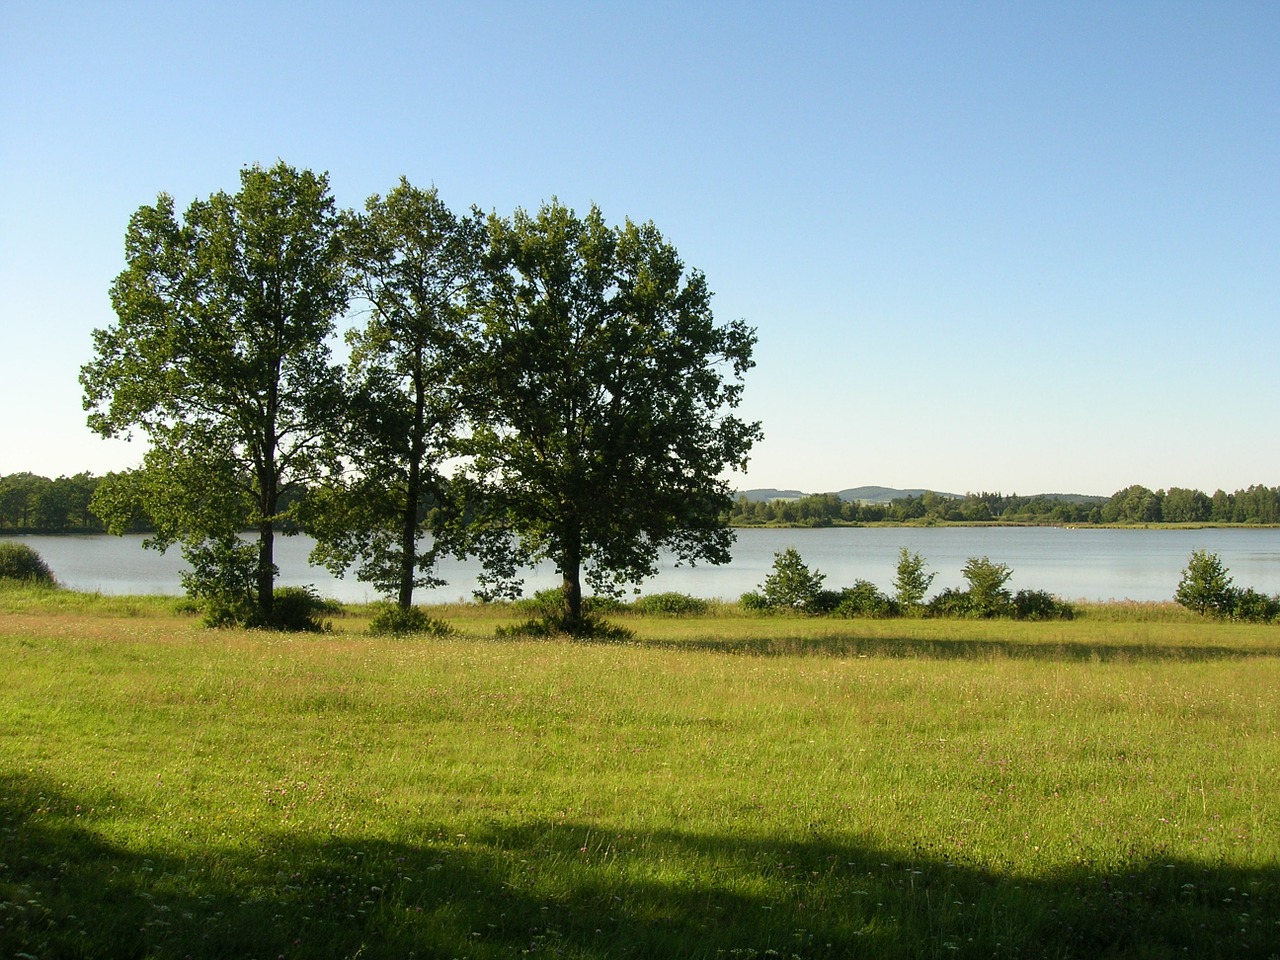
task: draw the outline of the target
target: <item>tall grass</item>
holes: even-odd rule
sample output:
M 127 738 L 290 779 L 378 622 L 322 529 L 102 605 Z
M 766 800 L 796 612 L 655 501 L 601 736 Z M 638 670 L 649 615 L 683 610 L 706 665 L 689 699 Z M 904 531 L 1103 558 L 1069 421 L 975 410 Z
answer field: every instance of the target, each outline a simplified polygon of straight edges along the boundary
M 0 738 L 0 956 L 586 957 L 1273 956 L 1280 941 L 1280 832 L 1273 793 L 1280 768 L 1280 634 L 1266 628 L 1141 616 L 1036 624 L 923 621 L 823 621 L 722 615 L 703 619 L 628 618 L 638 640 L 625 644 L 493 640 L 493 628 L 519 612 L 468 606 L 432 610 L 461 633 L 434 641 L 364 637 L 360 610 L 323 637 L 206 630 L 162 605 L 53 607 L 0 598 Z

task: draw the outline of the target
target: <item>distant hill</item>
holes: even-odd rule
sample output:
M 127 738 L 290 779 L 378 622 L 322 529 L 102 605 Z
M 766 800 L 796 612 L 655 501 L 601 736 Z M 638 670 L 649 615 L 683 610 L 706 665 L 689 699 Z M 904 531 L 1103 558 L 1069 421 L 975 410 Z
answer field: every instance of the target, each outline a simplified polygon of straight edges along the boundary
M 799 490 L 780 490 L 772 488 L 759 488 L 737 491 L 737 497 L 744 497 L 750 502 L 766 502 L 774 500 L 795 500 L 807 495 Z
M 843 500 L 852 502 L 887 503 L 895 499 L 900 499 L 910 497 L 920 497 L 929 490 L 923 489 L 898 489 L 879 486 L 861 486 L 839 491 L 837 495 Z M 961 495 L 937 491 L 931 491 L 939 496 L 952 499 L 959 499 Z
M 880 502 L 887 503 L 895 499 L 920 496 L 927 492 L 925 489 L 898 489 L 879 486 L 863 486 L 839 491 L 836 495 L 845 501 Z M 765 502 L 773 500 L 792 500 L 812 495 L 798 490 L 783 490 L 772 488 L 757 488 L 737 491 L 737 496 L 746 497 L 749 502 Z M 961 495 L 933 491 L 942 497 L 957 498 Z
M 888 503 L 896 499 L 921 496 L 929 490 L 922 488 L 902 489 L 870 485 L 841 490 L 836 495 L 845 502 Z M 772 488 L 756 488 L 736 492 L 738 497 L 745 497 L 750 502 L 765 502 L 773 500 L 795 500 L 810 494 L 795 489 L 783 490 Z M 1076 494 L 1049 493 L 1033 495 L 1075 504 L 1091 505 L 1105 503 L 1109 497 Z M 963 499 L 964 495 L 939 491 L 931 491 L 939 496 L 952 499 Z

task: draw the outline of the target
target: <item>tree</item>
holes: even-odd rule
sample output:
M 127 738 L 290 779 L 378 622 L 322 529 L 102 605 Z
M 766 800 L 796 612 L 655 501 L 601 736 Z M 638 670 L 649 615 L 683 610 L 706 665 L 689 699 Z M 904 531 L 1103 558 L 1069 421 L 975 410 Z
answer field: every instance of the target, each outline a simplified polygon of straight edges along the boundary
M 359 559 L 357 577 L 394 596 L 403 611 L 411 608 L 414 587 L 440 584 L 431 572 L 441 543 L 438 519 L 447 488 L 440 468 L 461 415 L 456 372 L 463 359 L 463 332 L 470 316 L 469 300 L 477 275 L 483 225 L 478 216 L 457 219 L 439 198 L 435 189 L 419 190 L 404 180 L 384 198 L 375 195 L 368 200 L 365 214 L 350 220 L 348 248 L 357 288 L 371 308 L 366 326 L 350 333 L 351 415 L 341 451 L 352 467 L 314 494 L 307 524 L 319 542 L 314 556 L 338 574 Z M 420 545 L 429 529 L 437 535 L 425 550 Z
M 918 552 L 909 552 L 906 547 L 902 547 L 896 569 L 896 575 L 894 583 L 895 597 L 903 614 L 918 611 L 936 575 L 936 572 L 925 573 L 925 561 Z
M 800 610 L 809 610 L 813 608 L 820 594 L 825 575 L 817 571 L 810 571 L 794 546 L 775 554 L 772 572 L 765 578 L 760 591 L 768 606 Z
M 582 628 L 582 569 L 596 591 L 610 592 L 655 573 L 659 548 L 668 547 L 680 561 L 728 562 L 732 534 L 723 521 L 733 501 L 723 472 L 742 468 L 761 429 L 732 415 L 742 396 L 742 374 L 751 367 L 755 333 L 739 322 L 716 326 L 704 275 L 686 271 L 676 252 L 652 223 L 608 227 L 595 206 L 583 219 L 554 199 L 533 215 L 518 210 L 511 219 L 489 217 L 485 266 L 489 289 L 482 308 L 483 329 L 468 367 L 468 408 L 475 419 L 466 446 L 476 547 L 485 561 L 487 586 L 494 592 L 511 592 L 519 568 L 550 557 L 562 576 L 566 625 L 572 632 Z
M 1232 580 L 1218 555 L 1205 550 L 1193 550 L 1175 593 L 1175 600 L 1181 605 L 1203 615 L 1228 616 L 1231 612 L 1234 599 Z
M 969 609 L 973 615 L 981 617 L 993 617 L 1005 615 L 1010 612 L 1013 597 L 1005 585 L 1014 572 L 1008 565 L 991 561 L 985 556 L 980 558 L 972 557 L 968 558 L 962 570 L 963 577 L 969 582 Z
M 157 527 L 149 545 L 162 549 L 179 542 L 194 569 L 187 589 L 217 603 L 231 602 L 230 618 L 271 623 L 275 574 L 274 539 L 289 494 L 322 474 L 324 442 L 341 416 L 341 370 L 331 364 L 328 340 L 347 304 L 347 281 L 336 212 L 325 176 L 279 164 L 267 171 L 257 166 L 242 169 L 237 194 L 219 192 L 191 204 L 180 221 L 168 194 L 133 214 L 126 235 L 126 267 L 110 290 L 118 324 L 94 331 L 95 358 L 80 371 L 91 428 L 105 436 L 129 435 L 139 429 L 150 442 L 142 471 L 102 500 L 116 511 L 105 520 L 116 531 L 140 502 Z M 236 537 L 246 527 L 257 532 L 256 549 Z

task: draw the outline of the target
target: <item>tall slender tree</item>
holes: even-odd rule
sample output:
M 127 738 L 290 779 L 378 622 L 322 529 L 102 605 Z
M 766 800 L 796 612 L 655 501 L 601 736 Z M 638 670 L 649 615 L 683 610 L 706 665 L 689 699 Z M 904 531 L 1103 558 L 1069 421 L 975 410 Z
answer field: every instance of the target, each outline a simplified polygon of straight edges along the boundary
M 347 244 L 356 289 L 369 308 L 366 325 L 350 332 L 351 415 L 342 450 L 348 469 L 315 492 L 308 525 L 319 541 L 313 556 L 338 573 L 358 562 L 357 576 L 396 598 L 402 610 L 411 607 L 415 587 L 439 583 L 432 573 L 437 551 L 444 543 L 439 519 L 448 515 L 448 491 L 441 465 L 461 416 L 457 371 L 464 359 L 462 344 L 471 315 L 470 304 L 477 279 L 483 220 L 477 213 L 459 219 L 439 198 L 436 189 L 418 189 L 404 180 L 385 197 L 371 196 L 363 215 L 349 219 Z
M 325 440 L 342 417 L 341 369 L 331 363 L 329 340 L 349 298 L 339 220 L 325 176 L 279 163 L 270 169 L 251 166 L 240 171 L 240 191 L 193 202 L 179 220 L 171 197 L 164 194 L 132 215 L 126 236 L 126 266 L 110 290 L 118 323 L 94 332 L 95 358 L 80 371 L 90 426 L 105 437 L 141 432 L 149 443 L 144 470 L 128 488 L 157 526 L 149 544 L 162 549 L 179 542 L 194 569 L 188 589 L 216 601 L 227 618 L 271 623 L 275 575 L 274 541 L 290 491 L 323 474 Z M 111 497 L 117 529 L 132 512 L 128 497 Z M 256 547 L 245 546 L 236 534 L 247 527 L 257 531 Z

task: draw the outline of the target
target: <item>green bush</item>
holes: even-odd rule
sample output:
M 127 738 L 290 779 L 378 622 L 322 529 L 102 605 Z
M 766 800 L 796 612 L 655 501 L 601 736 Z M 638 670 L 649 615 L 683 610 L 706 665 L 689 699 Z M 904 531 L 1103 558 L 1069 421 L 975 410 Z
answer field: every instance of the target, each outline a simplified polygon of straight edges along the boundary
M 1014 572 L 1007 564 L 993 562 L 985 556 L 968 558 L 961 572 L 969 584 L 969 616 L 988 618 L 1010 616 L 1014 614 L 1012 597 L 1005 585 Z
M 969 592 L 953 588 L 946 588 L 928 602 L 927 607 L 928 615 L 932 617 L 969 617 L 974 615 L 972 600 Z
M 753 612 L 763 612 L 770 610 L 770 604 L 767 598 L 761 593 L 757 591 L 750 591 L 741 595 L 739 599 L 739 605 L 744 611 Z
M 898 606 L 892 599 L 883 593 L 870 580 L 856 580 L 852 587 L 845 588 L 837 594 L 837 602 L 832 611 L 835 615 L 843 617 L 890 617 L 898 614 Z
M 583 612 L 590 614 L 613 614 L 625 612 L 631 609 L 630 605 L 616 597 L 607 595 L 591 595 L 583 598 Z
M 1231 615 L 1233 619 L 1249 622 L 1269 623 L 1280 619 L 1280 596 L 1268 596 L 1251 588 L 1231 590 Z
M 516 600 L 512 605 L 516 610 L 528 613 L 536 618 L 563 618 L 567 608 L 563 591 L 559 586 L 538 591 L 531 597 L 527 597 Z M 629 606 L 615 597 L 604 595 L 593 595 L 582 598 L 582 609 L 584 614 L 603 614 L 625 612 Z
M 624 642 L 634 638 L 634 632 L 624 627 L 611 623 L 596 615 L 585 614 L 575 623 L 571 623 L 565 613 L 534 618 L 509 627 L 499 627 L 495 634 L 501 638 L 522 638 L 543 639 L 557 637 L 569 637 L 573 639 L 615 642 Z
M 331 629 L 332 624 L 321 619 L 322 614 L 332 614 L 341 610 L 340 606 L 319 596 L 312 586 L 300 587 L 287 586 L 274 588 L 272 599 L 272 611 L 266 623 L 257 618 L 248 625 L 287 632 L 324 632 Z
M 905 547 L 901 547 L 894 581 L 896 605 L 903 614 L 917 614 L 922 608 L 929 589 L 936 576 L 935 572 L 925 572 L 926 562 L 918 552 L 911 552 Z
M 676 592 L 666 592 L 639 597 L 632 604 L 632 609 L 641 614 L 678 616 L 703 614 L 708 610 L 707 600 Z
M 374 635 L 406 636 L 417 635 L 444 637 L 453 633 L 453 628 L 445 622 L 428 616 L 424 611 L 417 607 L 404 609 L 395 604 L 386 604 L 379 609 L 370 623 L 369 632 Z
M 1075 612 L 1071 604 L 1058 599 L 1048 592 L 1033 590 L 1019 590 L 1013 599 L 1014 615 L 1019 620 L 1048 620 L 1055 619 L 1068 620 L 1074 618 Z
M 825 575 L 817 571 L 810 571 L 795 548 L 791 547 L 775 554 L 772 573 L 765 578 L 760 590 L 770 607 L 813 612 L 820 593 Z
M 51 587 L 57 586 L 56 580 L 50 568 L 34 549 L 25 544 L 8 541 L 0 543 L 0 580 L 18 581 L 23 583 Z
M 1236 592 L 1232 587 L 1232 580 L 1218 555 L 1205 550 L 1193 550 L 1174 594 L 1177 603 L 1200 614 L 1222 617 L 1231 615 Z

